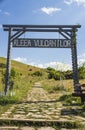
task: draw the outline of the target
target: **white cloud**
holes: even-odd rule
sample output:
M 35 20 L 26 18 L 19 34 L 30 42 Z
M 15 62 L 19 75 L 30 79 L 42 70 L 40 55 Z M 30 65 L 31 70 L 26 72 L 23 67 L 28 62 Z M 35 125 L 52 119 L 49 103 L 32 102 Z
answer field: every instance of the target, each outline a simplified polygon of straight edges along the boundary
M 16 57 L 18 58 L 14 58 L 13 60 L 18 61 L 23 63 L 27 63 L 27 59 L 22 57 Z
M 0 23 L 0 28 L 1 30 L 2 26 Z
M 50 67 L 55 69 L 58 70 L 63 71 L 72 70 L 72 69 L 71 65 L 59 62 L 51 62 L 42 64 L 38 64 L 33 62 L 31 63 L 27 63 L 30 65 L 35 66 L 41 68 L 46 68 Z
M 44 65 L 42 64 L 37 64 L 39 65 L 35 65 L 40 68 L 44 68 Z
M 71 65 L 60 62 L 51 62 L 42 64 L 29 61 L 25 58 L 21 57 L 16 57 L 18 58 L 12 59 L 26 64 L 27 64 L 41 68 L 45 68 L 49 67 L 53 68 L 57 70 L 63 71 L 70 70 L 72 69 Z
M 5 12 L 2 14 L 9 16 L 11 14 L 9 12 Z
M 51 63 L 46 63 L 45 66 L 45 68 L 49 67 L 53 68 L 57 70 L 63 71 L 70 70 L 72 69 L 71 65 L 60 62 L 49 62 Z
M 68 5 L 72 4 L 72 0 L 64 0 L 64 3 Z
M 85 6 L 85 0 L 64 0 L 64 3 L 68 5 L 75 3 L 78 5 L 82 5 Z
M 79 56 L 78 57 L 78 64 L 81 65 L 85 62 L 85 53 L 84 53 Z
M 72 70 L 72 65 L 60 62 L 54 62 L 56 61 L 52 62 L 44 63 L 43 64 L 35 62 L 32 62 L 32 60 L 28 60 L 27 58 L 22 57 L 19 57 L 12 59 L 26 64 L 27 64 L 41 68 L 45 68 L 49 67 L 53 68 L 57 70 L 63 71 Z M 78 56 L 78 65 L 81 66 L 85 61 L 85 53 L 84 53 Z
M 61 8 L 48 7 L 42 7 L 41 10 L 43 12 L 47 14 L 47 15 L 51 15 L 56 12 L 61 11 Z
M 4 11 L 0 9 L 0 13 L 3 15 L 7 15 L 7 16 L 11 15 L 10 12 Z

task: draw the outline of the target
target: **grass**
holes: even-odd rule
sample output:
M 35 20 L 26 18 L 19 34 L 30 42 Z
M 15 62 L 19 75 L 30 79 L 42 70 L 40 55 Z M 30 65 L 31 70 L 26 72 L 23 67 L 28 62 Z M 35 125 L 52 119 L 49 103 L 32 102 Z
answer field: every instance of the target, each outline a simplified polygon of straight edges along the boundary
M 11 126 L 16 125 L 14 126 L 19 126 L 20 128 L 24 126 L 30 126 L 35 128 L 38 129 L 42 127 L 52 127 L 56 130 L 59 130 L 63 128 L 69 129 L 73 129 L 84 130 L 83 128 L 85 127 L 78 122 L 72 122 L 70 121 L 66 122 L 62 122 L 56 121 L 58 122 L 53 122 L 41 121 L 43 122 L 39 121 L 26 121 L 20 120 L 22 121 L 15 120 L 11 121 L 13 120 L 0 120 L 0 126 L 4 125 L 5 126 Z
M 10 104 L 6 104 L 4 105 L 0 105 L 0 116 L 2 114 L 9 109 L 12 105 Z
M 44 79 L 46 80 L 42 80 L 41 83 L 43 86 L 42 86 L 45 90 L 49 92 L 49 93 L 59 91 L 65 91 L 69 93 L 72 93 L 73 89 L 73 81 L 71 80 L 63 80 L 61 81 L 57 80 L 57 81 L 53 79 L 47 80 L 49 79 Z
M 41 69 L 36 67 L 31 66 L 20 63 L 21 62 L 12 61 L 12 65 L 11 65 L 15 70 L 21 74 L 20 79 L 15 79 L 13 90 L 10 90 L 9 93 L 5 98 L 5 96 L 1 96 L 0 99 L 0 114 L 4 113 L 8 108 L 9 110 L 9 106 L 10 108 L 12 104 L 17 103 L 21 101 L 25 101 L 27 97 L 28 92 L 33 86 L 35 82 L 39 82 L 41 83 L 43 88 L 48 92 L 49 92 L 49 94 L 55 93 L 56 95 L 59 94 L 60 94 L 60 97 L 65 90 L 65 94 L 62 97 L 58 98 L 60 101 L 61 102 L 65 105 L 66 104 L 73 105 L 73 101 L 79 104 L 82 109 L 84 108 L 85 110 L 85 105 L 82 106 L 80 103 L 80 98 L 77 97 L 77 98 L 71 96 L 71 95 L 73 91 L 73 81 L 71 80 L 57 80 L 57 81 L 53 79 L 48 80 L 48 79 L 47 73 L 45 69 Z M 6 62 L 5 58 L 0 58 L 0 62 L 2 67 L 0 67 L 0 92 L 4 93 L 4 86 L 6 85 L 2 84 L 2 78 L 4 71 L 5 73 L 6 66 Z M 68 124 L 62 124 L 62 128 L 64 126 L 69 127 L 75 125 L 70 123 Z M 41 76 L 33 75 L 37 72 L 40 72 L 39 71 L 43 74 Z M 80 80 L 80 83 L 85 83 L 85 80 Z M 14 95 L 12 97 L 11 95 L 13 91 Z M 25 111 L 27 111 L 26 109 Z
M 47 73 L 46 73 L 44 69 L 42 69 L 35 67 L 24 64 L 19 62 L 13 61 L 11 61 L 11 68 L 14 68 L 19 74 L 20 72 L 20 79 L 15 79 L 14 85 L 12 91 L 11 89 L 6 97 L 4 96 L 0 96 L 0 103 L 1 107 L 0 108 L 1 112 L 0 113 L 2 113 L 6 111 L 10 106 L 10 104 L 16 103 L 22 101 L 26 100 L 28 91 L 31 89 L 35 82 L 36 82 L 45 78 Z M 6 69 L 6 59 L 2 57 L 0 57 L 0 93 L 4 94 L 4 88 L 5 84 L 2 83 L 3 72 L 4 73 Z M 42 76 L 36 76 L 36 77 L 32 75 L 37 71 L 41 71 L 42 72 Z M 13 92 L 13 94 L 15 95 L 11 96 Z
M 27 94 L 29 90 L 33 85 L 34 83 L 45 78 L 46 78 L 47 74 L 45 70 L 43 69 L 42 69 L 35 67 L 31 66 L 15 61 L 11 61 L 11 68 L 14 68 L 19 74 L 20 72 L 20 79 L 15 79 L 13 91 L 14 91 L 17 96 L 18 94 L 18 96 L 21 100 L 26 97 Z M 4 92 L 4 88 L 5 84 L 2 83 L 2 78 L 4 71 L 5 73 L 6 65 L 6 59 L 1 57 L 0 60 L 1 67 L 0 68 L 0 73 L 1 71 L 0 76 L 0 92 L 4 93 L 2 92 Z M 33 76 L 33 74 L 37 71 L 38 71 L 42 72 L 42 76 Z
M 72 94 L 68 94 L 70 95 L 65 95 L 61 96 L 59 100 L 62 102 L 64 103 L 62 104 L 72 105 L 77 104 L 82 105 L 81 102 L 81 101 L 80 97 L 73 97 Z

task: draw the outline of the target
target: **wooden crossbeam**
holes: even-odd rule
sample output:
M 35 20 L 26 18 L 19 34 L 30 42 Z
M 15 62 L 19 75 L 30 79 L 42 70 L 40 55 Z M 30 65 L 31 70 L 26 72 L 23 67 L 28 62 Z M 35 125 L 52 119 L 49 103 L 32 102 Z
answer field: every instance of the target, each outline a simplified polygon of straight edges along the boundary
M 72 96 L 76 96 L 85 97 L 85 93 L 72 93 Z
M 18 28 L 23 27 L 24 27 L 28 28 L 26 27 L 30 28 L 28 27 L 33 28 L 80 28 L 82 26 L 80 25 L 14 25 L 10 24 L 12 25 L 6 24 L 8 25 L 4 25 L 2 26 L 8 28 L 6 27 L 10 28 L 8 27 L 15 27 L 13 28 L 20 27 Z

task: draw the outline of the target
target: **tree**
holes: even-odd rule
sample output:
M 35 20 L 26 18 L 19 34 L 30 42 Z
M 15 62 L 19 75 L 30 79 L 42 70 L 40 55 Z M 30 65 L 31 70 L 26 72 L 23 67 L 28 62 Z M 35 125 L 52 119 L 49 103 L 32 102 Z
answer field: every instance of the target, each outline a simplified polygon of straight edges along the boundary
M 83 63 L 82 66 L 80 66 L 78 70 L 79 72 L 79 79 L 85 79 L 85 63 Z
M 50 67 L 47 68 L 48 75 L 48 79 L 50 79 L 54 78 L 55 71 L 56 70 Z
M 43 75 L 41 71 L 37 71 L 32 74 L 32 75 L 37 76 L 42 76 Z
M 15 81 L 16 79 L 19 80 L 21 75 L 19 72 L 18 72 L 13 68 L 11 69 L 10 78 L 10 83 L 9 84 L 10 88 L 8 89 L 12 90 L 14 86 Z M 6 71 L 3 75 L 2 81 L 5 85 L 6 73 Z
M 65 79 L 72 79 L 73 78 L 73 74 L 71 70 L 66 70 L 68 71 L 64 72 Z
M 64 76 L 63 72 L 55 70 L 55 69 L 48 67 L 47 69 L 48 75 L 48 79 L 52 79 L 52 78 L 56 80 L 59 80 L 61 76 L 63 79 L 64 77 Z

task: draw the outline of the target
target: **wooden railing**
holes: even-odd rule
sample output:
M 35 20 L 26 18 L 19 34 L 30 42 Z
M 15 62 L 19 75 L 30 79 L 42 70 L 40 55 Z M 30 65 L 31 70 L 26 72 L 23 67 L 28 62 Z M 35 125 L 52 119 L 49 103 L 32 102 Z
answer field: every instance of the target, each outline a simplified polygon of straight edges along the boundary
M 71 95 L 76 96 L 79 97 L 77 96 L 81 97 L 82 104 L 83 103 L 85 103 L 85 84 L 76 84 L 75 87 L 77 88 L 77 87 L 79 88 L 75 90 L 73 94 Z

